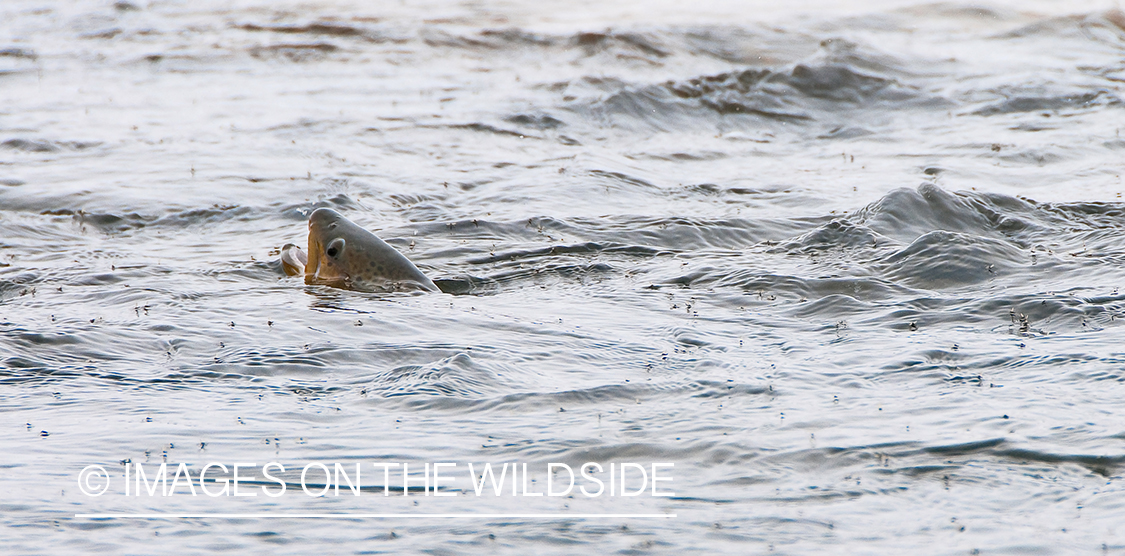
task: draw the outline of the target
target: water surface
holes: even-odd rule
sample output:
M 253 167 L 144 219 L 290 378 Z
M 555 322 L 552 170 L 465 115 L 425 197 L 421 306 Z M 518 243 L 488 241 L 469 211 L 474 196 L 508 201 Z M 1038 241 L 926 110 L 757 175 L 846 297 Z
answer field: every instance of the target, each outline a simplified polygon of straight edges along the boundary
M 60 2 L 14 0 L 0 6 L 0 426 L 3 544 L 19 554 L 83 551 L 305 554 L 328 545 L 343 553 L 620 552 L 1114 553 L 1125 550 L 1125 419 L 1125 205 L 1122 182 L 1125 15 L 1108 3 L 799 3 L 782 6 L 501 2 L 494 3 Z M 308 462 L 529 462 L 674 462 L 674 498 L 303 496 L 236 498 L 86 496 L 76 488 L 79 470 L 97 463 L 122 476 L 125 462 L 169 465 L 272 461 L 299 467 Z M 445 291 L 431 295 L 358 293 L 314 286 L 283 276 L 276 250 L 304 240 L 306 216 L 317 207 L 333 207 L 403 251 Z M 75 513 L 421 512 L 676 514 L 676 518 L 274 519 L 75 519 Z

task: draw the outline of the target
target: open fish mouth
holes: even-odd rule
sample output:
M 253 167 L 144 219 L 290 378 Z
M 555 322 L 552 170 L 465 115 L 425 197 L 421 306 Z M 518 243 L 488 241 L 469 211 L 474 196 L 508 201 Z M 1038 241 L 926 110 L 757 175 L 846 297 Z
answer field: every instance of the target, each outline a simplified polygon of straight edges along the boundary
M 295 244 L 290 243 L 283 246 L 281 250 L 281 264 L 285 273 L 289 276 L 303 276 L 308 266 L 308 255 Z
M 318 224 L 310 220 L 309 225 L 308 248 L 308 261 L 305 272 L 305 284 L 316 284 L 331 285 L 344 288 L 350 282 L 347 274 L 332 266 L 324 255 L 324 248 L 325 242 L 321 239 L 322 229 Z
M 308 261 L 306 265 L 306 270 L 305 274 L 307 283 L 309 277 L 316 276 L 319 270 L 320 264 L 320 251 L 322 247 L 316 236 L 316 230 L 311 220 L 309 223 L 308 246 L 307 255 L 308 253 Z

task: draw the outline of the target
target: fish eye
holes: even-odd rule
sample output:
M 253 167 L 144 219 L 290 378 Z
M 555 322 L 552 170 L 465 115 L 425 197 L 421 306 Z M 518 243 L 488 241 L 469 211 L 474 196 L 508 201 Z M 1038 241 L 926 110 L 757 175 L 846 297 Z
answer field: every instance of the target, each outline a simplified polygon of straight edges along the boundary
M 330 257 L 334 258 L 341 254 L 344 250 L 345 246 L 345 242 L 343 238 L 338 238 L 330 242 L 325 251 L 325 254 Z
M 330 230 L 334 230 L 337 226 L 337 224 L 335 223 L 333 223 L 328 226 L 329 231 Z

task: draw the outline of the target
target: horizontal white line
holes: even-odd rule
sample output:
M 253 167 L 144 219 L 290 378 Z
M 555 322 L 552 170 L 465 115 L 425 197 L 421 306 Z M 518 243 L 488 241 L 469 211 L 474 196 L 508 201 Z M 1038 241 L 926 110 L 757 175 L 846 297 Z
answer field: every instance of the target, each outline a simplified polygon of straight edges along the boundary
M 122 514 L 102 513 L 100 514 L 75 514 L 75 518 L 101 519 L 106 518 L 137 518 L 141 519 L 162 518 L 215 518 L 226 519 L 249 518 L 333 518 L 344 519 L 367 518 L 560 518 L 564 519 L 587 518 L 675 518 L 677 514 L 574 514 L 564 513 L 526 514 L 473 513 L 381 513 L 369 514 L 347 513 L 310 513 L 300 514 L 278 513 L 249 513 L 237 514 L 215 513 L 190 514 L 154 513 Z

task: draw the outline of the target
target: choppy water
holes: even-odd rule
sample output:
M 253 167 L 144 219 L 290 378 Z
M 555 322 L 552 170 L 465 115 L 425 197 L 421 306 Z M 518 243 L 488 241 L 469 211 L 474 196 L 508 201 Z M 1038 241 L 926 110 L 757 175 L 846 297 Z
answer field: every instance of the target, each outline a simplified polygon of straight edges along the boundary
M 67 2 L 7 0 L 0 7 L 0 518 L 7 553 L 309 552 L 652 552 L 1113 553 L 1125 550 L 1125 291 L 1124 137 L 1125 14 L 1107 3 L 927 3 L 744 5 L 483 3 Z M 85 496 L 76 488 L 79 470 L 96 463 L 122 475 L 125 462 L 156 464 L 370 462 L 638 462 L 674 462 L 674 498 L 348 497 L 229 498 Z M 282 273 L 275 249 L 304 239 L 306 215 L 317 206 L 334 207 L 404 251 L 447 293 L 378 295 L 308 286 Z M 660 513 L 676 518 L 260 519 L 75 519 L 75 513 L 337 512 Z

